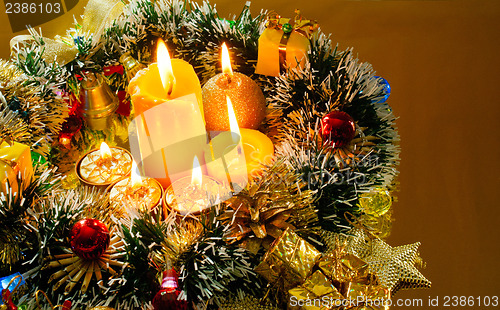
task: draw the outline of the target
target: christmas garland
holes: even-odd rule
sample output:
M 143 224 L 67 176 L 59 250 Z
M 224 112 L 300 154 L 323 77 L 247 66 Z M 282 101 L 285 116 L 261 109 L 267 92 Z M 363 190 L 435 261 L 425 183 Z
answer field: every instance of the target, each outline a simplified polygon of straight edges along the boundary
M 177 289 L 166 292 L 172 309 L 195 307 L 202 309 L 277 309 L 286 307 L 291 298 L 334 296 L 336 300 L 354 297 L 346 295 L 345 285 L 365 296 L 388 296 L 401 288 L 431 286 L 413 265 L 419 262 L 418 244 L 392 248 L 381 240 L 390 234 L 392 193 L 395 189 L 399 152 L 395 118 L 387 102 L 388 86 L 382 78 L 376 77 L 370 65 L 355 58 L 352 50 L 338 51 L 326 35 L 317 30 L 309 39 L 308 60 L 303 67 L 289 68 L 276 77 L 255 74 L 260 36 L 269 24 L 269 14 L 264 13 L 252 18 L 248 6 L 233 20 L 220 19 L 214 6 L 186 1 L 156 1 L 134 0 L 129 3 L 105 2 L 111 10 L 95 9 L 97 1 L 90 1 L 82 23 L 57 40 L 46 39 L 33 31 L 30 39 L 14 46 L 14 58 L 0 63 L 1 99 L 0 138 L 7 143 L 17 142 L 28 145 L 36 159 L 33 181 L 18 177 L 17 196 L 7 189 L 0 198 L 0 272 L 3 277 L 18 271 L 27 283 L 14 296 L 15 303 L 31 309 L 46 302 L 34 298 L 36 292 L 43 291 L 53 303 L 61 304 L 68 299 L 78 308 L 106 306 L 118 309 L 145 308 L 155 302 L 164 271 L 174 269 L 179 276 Z M 272 163 L 243 190 L 200 216 L 199 220 L 180 222 L 172 216 L 163 221 L 148 212 L 129 211 L 109 202 L 108 193 L 79 186 L 72 169 L 80 155 L 106 141 L 111 145 L 127 146 L 127 126 L 132 118 L 128 111 L 128 83 L 138 69 L 154 61 L 154 47 L 159 37 L 165 41 L 173 55 L 193 65 L 202 85 L 218 72 L 220 45 L 225 42 L 230 48 L 234 70 L 247 75 L 259 84 L 267 101 L 266 117 L 259 129 L 273 141 L 275 153 Z M 82 117 L 79 103 L 81 78 L 92 73 L 102 74 L 113 91 L 121 95 L 121 109 L 113 117 L 113 125 L 103 130 L 93 130 Z M 85 219 L 94 219 L 93 224 L 110 231 L 111 239 L 101 245 L 101 253 L 83 259 L 69 241 L 75 227 Z M 343 130 L 333 146 L 325 129 L 329 118 L 356 123 L 353 132 Z M 282 270 L 276 276 L 268 267 L 279 255 Z M 286 255 L 289 244 L 300 246 L 301 251 Z M 320 294 L 315 290 L 322 282 L 331 289 Z M 113 16 L 117 4 L 123 13 Z

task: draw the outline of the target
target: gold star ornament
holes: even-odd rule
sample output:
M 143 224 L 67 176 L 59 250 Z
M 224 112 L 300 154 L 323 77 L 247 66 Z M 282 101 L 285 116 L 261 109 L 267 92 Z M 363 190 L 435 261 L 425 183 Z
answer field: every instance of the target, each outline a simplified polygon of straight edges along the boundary
M 423 276 L 415 266 L 416 261 L 419 257 L 418 252 L 419 242 L 396 247 L 392 247 L 379 238 L 369 235 L 364 229 L 355 228 L 350 232 L 351 237 L 347 237 L 346 252 L 356 255 L 368 264 L 371 271 L 376 274 L 381 285 L 391 290 L 392 295 L 401 289 L 424 288 L 431 288 L 431 282 Z

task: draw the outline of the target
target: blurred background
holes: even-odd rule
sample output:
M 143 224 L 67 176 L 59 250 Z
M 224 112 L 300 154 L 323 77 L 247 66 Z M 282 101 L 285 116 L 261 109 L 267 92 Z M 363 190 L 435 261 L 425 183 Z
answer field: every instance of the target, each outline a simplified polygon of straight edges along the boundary
M 318 20 L 324 33 L 332 33 L 332 39 L 342 49 L 353 47 L 361 60 L 372 64 L 378 75 L 387 79 L 393 88 L 389 101 L 399 119 L 398 124 L 401 140 L 400 190 L 397 194 L 398 201 L 394 206 L 393 233 L 387 242 L 395 246 L 421 241 L 420 254 L 427 264 L 424 275 L 434 283 L 431 290 L 400 291 L 395 298 L 422 298 L 425 310 L 429 298 L 439 297 L 440 310 L 446 296 L 482 297 L 500 295 L 500 269 L 497 264 L 500 260 L 499 236 L 500 200 L 496 191 L 500 188 L 500 108 L 499 90 L 500 48 L 500 0 L 406 1 L 273 0 L 253 0 L 251 6 L 254 16 L 263 9 L 274 10 L 283 16 L 294 17 L 294 9 L 300 9 L 305 17 Z M 16 27 L 23 22 L 33 24 L 40 23 L 44 36 L 62 35 L 73 24 L 73 15 L 78 17 L 82 14 L 85 0 L 64 0 L 63 13 L 51 21 L 37 20 L 17 14 Z M 9 41 L 12 36 L 26 33 L 11 28 L 8 14 L 2 9 L 0 13 L 0 58 L 9 58 Z M 215 0 L 220 16 L 229 18 L 240 13 L 247 0 Z M 489 309 L 494 307 L 473 306 L 460 309 Z M 396 309 L 416 309 L 420 307 L 409 306 Z

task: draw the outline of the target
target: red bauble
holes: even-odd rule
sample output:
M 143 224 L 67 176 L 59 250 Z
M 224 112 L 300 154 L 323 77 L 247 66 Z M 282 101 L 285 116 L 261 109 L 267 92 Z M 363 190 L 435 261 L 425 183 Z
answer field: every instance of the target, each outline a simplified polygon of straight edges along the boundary
M 163 279 L 160 291 L 154 296 L 152 303 L 154 310 L 188 310 L 188 302 L 185 300 L 177 300 L 181 290 L 178 290 L 178 278 L 176 273 L 174 269 L 167 270 L 163 274 Z
M 352 117 L 345 112 L 337 111 L 332 111 L 323 118 L 321 122 L 321 134 L 323 139 L 326 143 L 330 143 L 334 147 L 342 147 L 348 145 L 354 137 L 356 130 L 354 121 Z
M 79 257 L 83 259 L 95 259 L 101 256 L 107 249 L 110 243 L 110 236 L 107 228 L 101 221 L 94 219 L 83 219 L 76 223 L 71 230 L 69 237 L 72 250 Z
M 11 293 L 9 289 L 3 289 L 2 292 L 2 299 L 0 300 L 3 300 L 4 304 L 6 310 L 17 310 L 18 308 L 13 302 L 11 297 Z

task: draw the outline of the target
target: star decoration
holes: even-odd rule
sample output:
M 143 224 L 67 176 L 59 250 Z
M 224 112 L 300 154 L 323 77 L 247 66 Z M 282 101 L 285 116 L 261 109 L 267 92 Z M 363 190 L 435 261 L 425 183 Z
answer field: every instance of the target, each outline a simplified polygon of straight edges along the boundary
M 66 295 L 71 292 L 78 282 L 83 279 L 80 292 L 85 293 L 89 287 L 90 281 L 94 275 L 100 286 L 104 285 L 103 279 L 101 271 L 107 272 L 112 276 L 118 275 L 120 271 L 116 271 L 110 266 L 115 266 L 124 269 L 128 265 L 118 260 L 125 256 L 124 252 L 125 246 L 124 242 L 118 235 L 114 235 L 111 239 L 110 244 L 102 256 L 95 259 L 84 259 L 79 257 L 72 253 L 51 256 L 47 258 L 48 261 L 42 269 L 55 268 L 61 269 L 51 275 L 48 282 L 59 280 L 53 287 L 54 291 L 66 283 L 64 291 Z
M 381 285 L 391 290 L 392 294 L 396 293 L 399 289 L 420 288 L 430 288 L 431 282 L 424 277 L 414 265 L 418 258 L 418 252 L 419 242 L 407 245 L 392 247 L 377 237 L 369 237 L 367 233 L 361 229 L 356 228 L 351 231 L 352 237 L 347 237 L 346 251 L 357 256 L 366 262 L 370 266 L 370 270 L 376 274 Z

